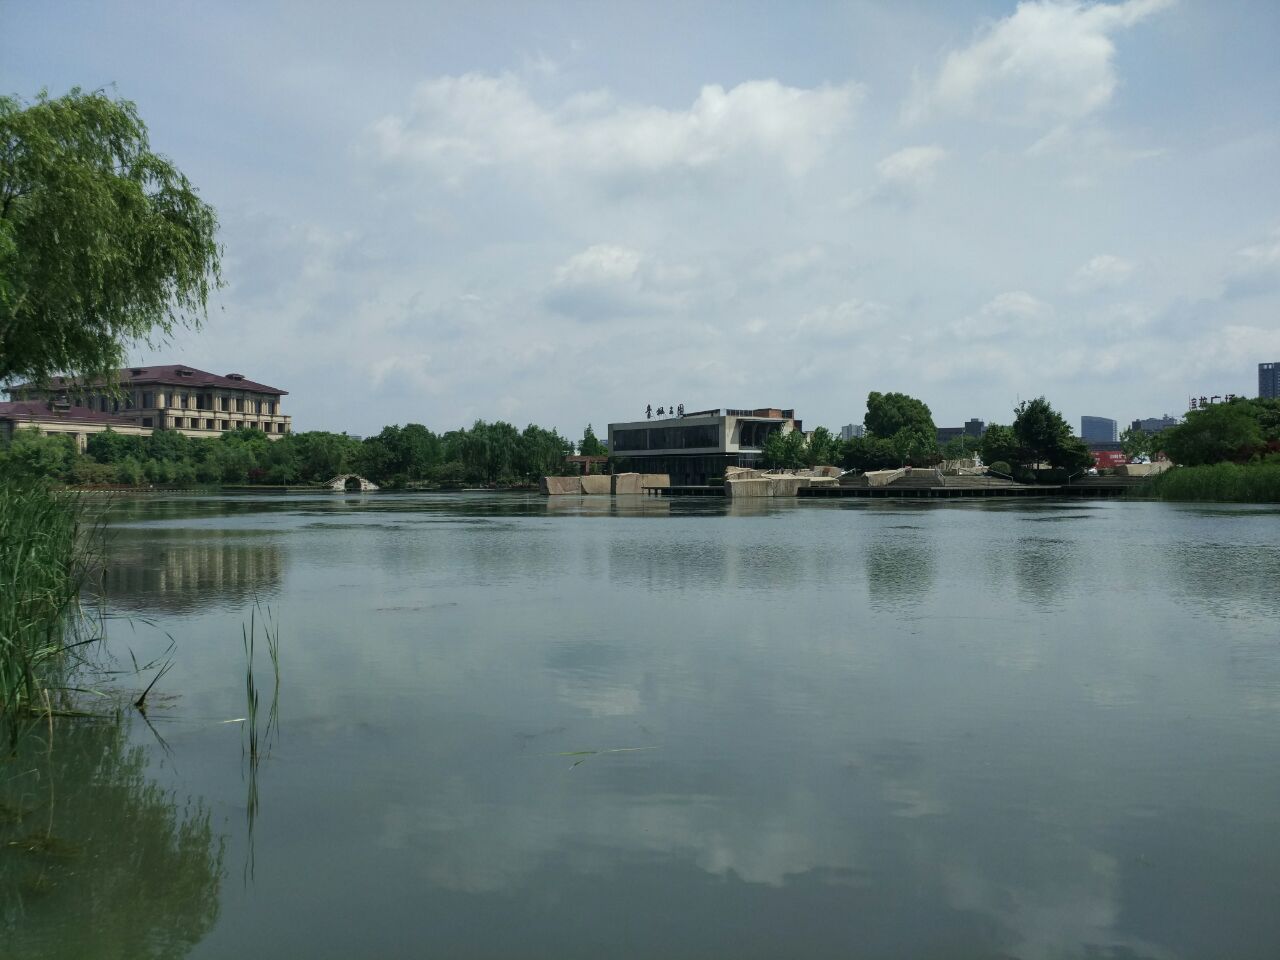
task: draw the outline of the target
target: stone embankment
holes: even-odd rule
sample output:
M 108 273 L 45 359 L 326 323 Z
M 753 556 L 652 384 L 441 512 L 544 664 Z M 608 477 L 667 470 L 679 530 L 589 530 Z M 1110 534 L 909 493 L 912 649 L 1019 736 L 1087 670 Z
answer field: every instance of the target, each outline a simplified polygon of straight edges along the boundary
M 552 496 L 571 495 L 643 495 L 645 487 L 670 487 L 669 474 L 620 473 L 611 475 L 602 474 L 541 477 L 540 489 L 543 494 Z
M 733 467 L 727 468 L 724 481 L 725 495 L 731 498 L 783 497 L 795 497 L 799 489 L 823 486 L 836 486 L 841 472 L 838 467 L 820 466 L 805 470 L 783 471 L 767 471 Z

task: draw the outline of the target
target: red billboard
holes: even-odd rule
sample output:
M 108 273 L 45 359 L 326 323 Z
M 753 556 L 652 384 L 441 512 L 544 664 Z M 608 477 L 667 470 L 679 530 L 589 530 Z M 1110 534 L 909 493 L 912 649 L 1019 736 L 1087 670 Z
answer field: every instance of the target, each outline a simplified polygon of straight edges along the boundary
M 1096 451 L 1092 453 L 1096 467 L 1100 469 L 1105 468 L 1113 468 L 1125 464 L 1127 459 L 1123 451 Z

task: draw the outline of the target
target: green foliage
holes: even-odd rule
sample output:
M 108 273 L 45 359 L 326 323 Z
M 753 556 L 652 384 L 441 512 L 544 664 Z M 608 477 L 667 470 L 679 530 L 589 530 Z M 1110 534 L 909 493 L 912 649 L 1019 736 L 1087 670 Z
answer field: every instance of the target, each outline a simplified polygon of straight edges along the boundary
M 990 464 L 1002 461 L 1006 465 L 1020 461 L 1021 457 L 1020 444 L 1011 427 L 992 423 L 987 429 L 981 440 L 980 451 L 983 461 Z
M 811 467 L 821 465 L 834 465 L 839 461 L 841 452 L 839 439 L 826 428 L 820 426 L 814 429 L 807 442 L 804 457 L 805 465 Z
M 788 432 L 774 431 L 767 436 L 762 447 L 762 463 L 766 468 L 793 469 L 806 466 L 807 443 L 804 434 L 796 429 Z
M 147 437 L 120 434 L 108 429 L 100 433 L 90 435 L 87 439 L 87 453 L 98 463 L 115 464 L 129 457 L 138 460 L 145 458 L 147 451 Z
M 1012 430 L 1020 449 L 1020 461 L 1024 464 L 1047 463 L 1052 467 L 1071 470 L 1083 469 L 1092 463 L 1092 458 L 1083 442 L 1074 436 L 1065 420 L 1042 396 L 1030 401 L 1025 401 L 1017 407 Z
M 0 97 L 0 317 L 0 381 L 23 377 L 41 382 L 59 372 L 90 377 L 123 367 L 128 342 L 170 332 L 178 325 L 199 325 L 210 289 L 220 282 L 215 212 L 199 198 L 186 177 L 166 159 L 150 150 L 147 132 L 133 103 L 75 89 L 61 98 L 42 94 L 29 104 L 12 97 Z
M 1145 487 L 1144 495 L 1151 495 L 1163 500 L 1271 503 L 1280 503 L 1280 462 L 1270 461 L 1250 464 L 1223 463 L 1175 467 L 1151 479 Z
M 109 430 L 89 436 L 86 455 L 78 454 L 70 435 L 43 436 L 34 430 L 18 431 L 12 443 L 0 449 L 0 467 L 12 474 L 82 484 L 166 485 L 219 484 L 317 484 L 345 473 L 359 473 L 382 486 L 395 487 L 408 484 L 471 485 L 533 483 L 541 476 L 564 473 L 566 457 L 574 445 L 556 432 L 530 424 L 520 433 L 510 424 L 477 422 L 471 429 L 450 432 L 441 438 L 420 424 L 389 426 L 361 443 L 345 435 L 314 430 L 271 440 L 261 431 L 241 430 L 210 438 L 191 438 L 174 430 L 156 430 L 148 437 L 122 435 Z
M 0 718 L 50 705 L 49 692 L 65 659 L 67 640 L 76 626 L 80 589 L 90 563 L 90 539 L 82 534 L 83 509 L 75 497 L 54 492 L 44 481 L 8 474 L 0 475 Z
M 579 455 L 590 456 L 602 456 L 607 455 L 607 448 L 596 436 L 590 423 L 586 427 L 578 449 Z
M 1149 433 L 1140 429 L 1131 426 L 1122 431 L 1119 438 L 1122 450 L 1127 458 L 1132 459 L 1143 456 L 1153 456 L 1163 448 L 1162 432 Z
M 914 431 L 919 435 L 933 437 L 936 443 L 937 432 L 929 407 L 920 400 L 905 394 L 893 392 L 883 394 L 875 391 L 868 394 L 866 417 L 864 421 L 867 431 L 875 437 L 890 438 L 905 429 Z
M 8 444 L 0 452 L 0 470 L 11 476 L 16 476 L 64 481 L 70 479 L 78 454 L 75 439 L 68 434 L 43 435 L 36 428 L 17 430 Z
M 1198 466 L 1228 461 L 1243 462 L 1262 454 L 1269 445 L 1275 446 L 1280 439 L 1280 401 L 1239 399 L 1228 403 L 1213 404 L 1189 412 L 1183 423 L 1165 430 L 1160 436 L 1161 448 L 1175 463 L 1187 466 Z
M 902 465 L 893 441 L 867 435 L 862 437 L 854 437 L 846 441 L 840 455 L 840 465 L 851 470 L 884 470 Z

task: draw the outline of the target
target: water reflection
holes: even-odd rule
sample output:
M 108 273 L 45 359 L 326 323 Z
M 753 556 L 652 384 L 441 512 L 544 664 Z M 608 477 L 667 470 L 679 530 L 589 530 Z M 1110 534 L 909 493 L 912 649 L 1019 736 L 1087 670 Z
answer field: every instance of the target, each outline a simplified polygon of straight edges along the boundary
M 226 893 L 224 920 L 200 948 L 201 955 L 395 956 L 419 942 L 446 956 L 735 956 L 1270 957 L 1280 929 L 1270 902 L 1280 860 L 1278 725 L 1259 705 L 1280 702 L 1273 601 L 1280 521 L 1225 533 L 1220 522 L 1147 504 L 1034 505 L 768 504 L 739 512 L 728 502 L 557 503 L 511 496 L 404 496 L 340 506 L 316 498 L 263 505 L 259 515 L 190 515 L 188 534 L 263 528 L 255 543 L 279 543 L 290 721 L 286 747 L 267 779 L 271 809 L 289 812 L 256 837 L 260 865 L 251 894 Z M 238 615 L 209 608 L 181 621 L 184 676 L 168 681 L 210 717 L 242 710 Z M 1233 583 L 1183 585 L 1158 557 L 1233 542 L 1244 551 Z M 214 740 L 190 734 L 182 762 L 217 783 Z M 224 785 L 227 807 L 244 802 L 239 781 Z M 136 516 L 128 533 L 167 529 Z
M 936 561 L 932 546 L 924 539 L 918 526 L 907 524 L 889 525 L 880 537 L 867 542 L 864 547 L 864 559 L 869 596 L 874 606 L 892 608 L 904 608 L 922 600 L 931 589 L 936 573 Z
M 208 810 L 199 802 L 178 800 L 149 779 L 145 749 L 129 744 L 124 727 L 110 722 L 65 722 L 49 728 L 29 731 L 0 766 L 0 908 L 3 912 L 0 955 L 15 958 L 183 958 L 211 930 L 218 915 L 224 842 L 213 834 Z
M 124 610 L 184 613 L 215 605 L 246 606 L 258 598 L 269 599 L 277 593 L 283 574 L 285 556 L 278 542 L 267 533 L 238 530 L 180 530 L 161 528 L 115 531 L 110 546 L 110 561 L 103 570 L 103 586 L 110 604 Z

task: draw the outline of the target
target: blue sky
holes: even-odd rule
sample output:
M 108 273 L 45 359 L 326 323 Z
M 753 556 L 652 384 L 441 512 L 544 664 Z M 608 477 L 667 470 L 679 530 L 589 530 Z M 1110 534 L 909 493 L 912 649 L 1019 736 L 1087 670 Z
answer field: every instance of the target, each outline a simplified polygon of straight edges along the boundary
M 1044 393 L 1076 426 L 1082 413 L 1128 419 L 1183 412 L 1188 395 L 1255 392 L 1257 362 L 1280 359 L 1280 5 L 1262 2 L 690 4 L 0 3 L 0 90 L 21 95 L 107 86 L 138 103 L 157 149 L 172 157 L 220 212 L 227 281 L 203 329 L 133 357 L 242 373 L 287 389 L 296 428 L 371 433 L 386 423 L 416 421 L 444 430 L 481 418 L 556 426 L 566 433 L 640 416 L 645 406 L 794 406 L 809 426 L 861 421 L 868 390 L 901 390 L 925 399 L 939 424 L 1009 420 L 1016 401 Z

